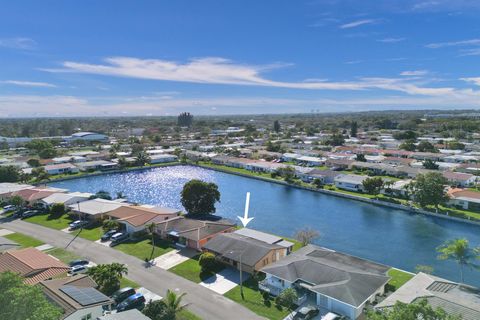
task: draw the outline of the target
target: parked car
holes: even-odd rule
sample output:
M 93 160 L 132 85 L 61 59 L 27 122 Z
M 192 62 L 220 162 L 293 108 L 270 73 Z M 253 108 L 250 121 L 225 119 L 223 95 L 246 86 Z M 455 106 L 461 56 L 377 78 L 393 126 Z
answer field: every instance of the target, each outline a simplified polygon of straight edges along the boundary
M 111 240 L 113 243 L 117 243 L 119 242 L 127 239 L 129 235 L 127 233 L 123 233 L 119 232 L 120 233 L 115 233 L 115 234 L 111 236 Z
M 89 268 L 85 265 L 77 265 L 72 267 L 71 268 L 69 272 L 68 270 L 68 274 L 73 276 L 73 275 L 86 273 L 88 269 Z
M 106 232 L 101 236 L 101 240 L 102 242 L 110 240 L 113 235 L 119 232 L 116 231 L 118 230 L 110 230 Z
M 344 316 L 342 316 L 332 312 L 329 312 L 320 319 L 323 320 L 343 320 L 347 318 Z
M 24 212 L 21 215 L 22 220 L 24 218 L 25 218 L 34 216 L 40 213 L 40 211 L 36 210 L 28 210 Z
M 140 293 L 135 293 L 137 294 L 132 295 L 127 298 L 117 306 L 117 312 L 121 312 L 136 308 L 139 309 L 143 307 L 145 303 L 146 300 L 144 296 Z
M 88 221 L 81 220 L 77 220 L 69 224 L 69 228 L 73 230 L 74 229 L 75 229 L 79 228 L 88 224 Z
M 69 266 L 71 267 L 78 266 L 85 266 L 89 264 L 89 261 L 87 260 L 77 259 L 79 260 L 73 260 L 69 262 Z
M 117 304 L 121 303 L 123 301 L 127 298 L 136 294 L 136 292 L 134 288 L 128 287 L 124 287 L 126 288 L 122 288 L 113 293 L 112 298 L 115 302 Z
M 3 207 L 3 210 L 5 213 L 8 212 L 14 211 L 18 208 L 14 205 L 8 205 Z
M 295 314 L 293 318 L 294 319 L 308 320 L 313 318 L 319 314 L 319 309 L 315 307 L 311 306 L 306 306 L 301 308 L 295 313 Z

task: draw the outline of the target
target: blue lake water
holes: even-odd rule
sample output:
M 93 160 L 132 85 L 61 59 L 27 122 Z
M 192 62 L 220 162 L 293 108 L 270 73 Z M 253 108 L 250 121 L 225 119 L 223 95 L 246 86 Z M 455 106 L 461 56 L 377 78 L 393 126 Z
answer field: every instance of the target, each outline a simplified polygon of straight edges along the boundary
M 281 185 L 190 166 L 176 166 L 124 173 L 110 174 L 51 183 L 50 185 L 75 191 L 95 193 L 100 190 L 106 190 L 114 196 L 118 192 L 123 192 L 129 201 L 167 207 L 181 208 L 180 193 L 184 183 L 194 178 L 216 183 L 221 193 L 221 201 L 217 206 L 217 214 L 235 220 L 237 215 L 243 215 L 246 192 L 251 192 L 250 215 L 255 217 L 248 227 L 284 236 L 292 237 L 297 229 L 308 226 L 318 230 L 322 236 L 315 242 L 323 246 L 406 270 L 413 271 L 418 264 L 433 266 L 434 274 L 459 282 L 459 269 L 454 262 L 437 260 L 435 248 L 447 240 L 459 237 L 466 237 L 474 247 L 480 245 L 480 226 L 472 225 L 419 215 L 333 196 L 298 189 Z M 464 281 L 480 287 L 480 272 L 467 270 Z

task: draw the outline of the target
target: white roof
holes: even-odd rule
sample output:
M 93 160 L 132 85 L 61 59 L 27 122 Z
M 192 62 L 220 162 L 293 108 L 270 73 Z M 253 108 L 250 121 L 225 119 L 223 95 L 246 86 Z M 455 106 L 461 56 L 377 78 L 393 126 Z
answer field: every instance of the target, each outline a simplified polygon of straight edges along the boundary
M 93 195 L 89 193 L 72 192 L 74 193 L 55 193 L 41 200 L 47 204 L 62 203 L 64 203 L 74 198 L 79 199 L 76 201 L 83 201 L 88 200 L 88 198 Z
M 121 203 L 114 201 L 97 198 L 97 199 L 88 200 L 80 203 L 81 204 L 75 204 L 69 206 L 72 210 L 86 214 L 90 215 L 94 215 L 109 212 L 118 208 L 124 205 L 129 205 L 127 204 Z
M 10 183 L 6 182 L 4 183 L 0 183 L 0 194 L 8 193 L 26 189 L 30 189 L 34 188 L 34 186 L 25 184 Z
M 247 228 L 243 228 L 233 232 L 251 238 L 268 243 L 269 244 L 273 244 L 275 243 L 283 240 L 282 238 L 274 235 L 259 231 Z

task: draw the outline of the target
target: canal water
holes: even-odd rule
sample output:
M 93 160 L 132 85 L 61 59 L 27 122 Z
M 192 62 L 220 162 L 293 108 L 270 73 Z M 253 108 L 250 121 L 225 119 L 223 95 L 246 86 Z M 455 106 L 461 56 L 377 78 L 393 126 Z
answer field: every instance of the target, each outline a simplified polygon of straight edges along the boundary
M 100 190 L 109 191 L 114 197 L 117 192 L 122 192 L 130 202 L 134 202 L 181 209 L 180 194 L 183 184 L 192 179 L 199 179 L 217 184 L 221 193 L 221 201 L 217 206 L 217 214 L 235 220 L 237 215 L 243 215 L 246 192 L 251 192 L 250 207 L 250 216 L 255 217 L 248 226 L 255 229 L 288 237 L 292 237 L 299 228 L 310 227 L 318 230 L 321 236 L 315 243 L 319 245 L 410 271 L 414 271 L 416 265 L 431 265 L 434 269 L 434 274 L 459 282 L 459 268 L 454 262 L 438 260 L 435 248 L 447 240 L 459 237 L 466 237 L 474 247 L 480 245 L 480 226 L 420 215 L 314 192 L 191 166 L 175 166 L 130 172 L 101 175 L 51 183 L 51 186 L 77 191 L 94 193 Z M 480 286 L 480 271 L 466 270 L 465 282 Z

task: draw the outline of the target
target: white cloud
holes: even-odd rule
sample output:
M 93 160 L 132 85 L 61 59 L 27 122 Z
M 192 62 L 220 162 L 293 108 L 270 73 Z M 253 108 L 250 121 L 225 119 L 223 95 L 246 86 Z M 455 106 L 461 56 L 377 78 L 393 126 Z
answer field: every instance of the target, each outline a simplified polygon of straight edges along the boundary
M 185 110 L 199 114 L 220 114 L 282 112 L 308 112 L 312 108 L 327 112 L 397 109 L 413 109 L 426 108 L 431 109 L 480 108 L 480 91 L 462 90 L 449 95 L 432 97 L 424 96 L 419 97 L 390 95 L 381 97 L 361 98 L 317 98 L 307 99 L 260 97 L 238 97 L 190 98 L 174 99 L 165 101 L 158 97 L 120 97 L 82 98 L 67 96 L 0 96 L 0 117 L 17 117 L 78 116 L 118 116 L 126 114 L 133 115 L 160 115 L 175 114 Z
M 0 47 L 10 48 L 15 49 L 22 49 L 26 50 L 34 48 L 36 46 L 36 42 L 33 39 L 21 37 L 17 37 L 15 38 L 1 38 L 0 41 Z
M 346 29 L 358 27 L 364 25 L 373 24 L 378 22 L 378 20 L 374 19 L 362 19 L 364 20 L 359 20 L 344 24 L 339 26 L 339 28 L 344 29 Z
M 0 83 L 11 85 L 27 87 L 45 87 L 52 88 L 57 87 L 56 85 L 44 82 L 23 81 L 16 80 L 3 80 L 5 81 L 0 81 Z
M 456 41 L 447 42 L 431 43 L 426 45 L 427 48 L 435 49 L 439 48 L 457 46 L 465 46 L 480 45 L 480 39 L 470 39 L 466 40 Z
M 429 72 L 426 70 L 412 70 L 408 71 L 404 71 L 399 74 L 402 76 L 423 76 L 428 74 Z
M 407 38 L 398 38 L 388 37 L 390 38 L 386 38 L 377 40 L 378 42 L 387 43 L 397 43 L 405 40 Z
M 459 79 L 467 82 L 474 83 L 476 85 L 480 86 L 480 77 L 471 77 L 467 78 L 461 78 Z
M 474 48 L 472 49 L 464 49 L 460 50 L 459 56 L 476 56 L 480 55 L 480 48 Z
M 105 59 L 106 64 L 92 64 L 68 61 L 63 63 L 63 69 L 41 69 L 50 72 L 70 72 L 143 79 L 183 82 L 207 84 L 240 85 L 298 89 L 321 90 L 348 90 L 352 91 L 374 89 L 380 89 L 404 92 L 410 94 L 441 94 L 454 89 L 448 88 L 422 88 L 408 79 L 382 78 L 361 78 L 355 81 L 343 81 L 337 82 L 322 80 L 318 81 L 287 82 L 271 80 L 261 76 L 263 72 L 286 65 L 275 64 L 256 66 L 235 63 L 227 59 L 214 57 L 193 59 L 185 63 L 155 59 L 142 59 L 127 57 L 113 57 Z

